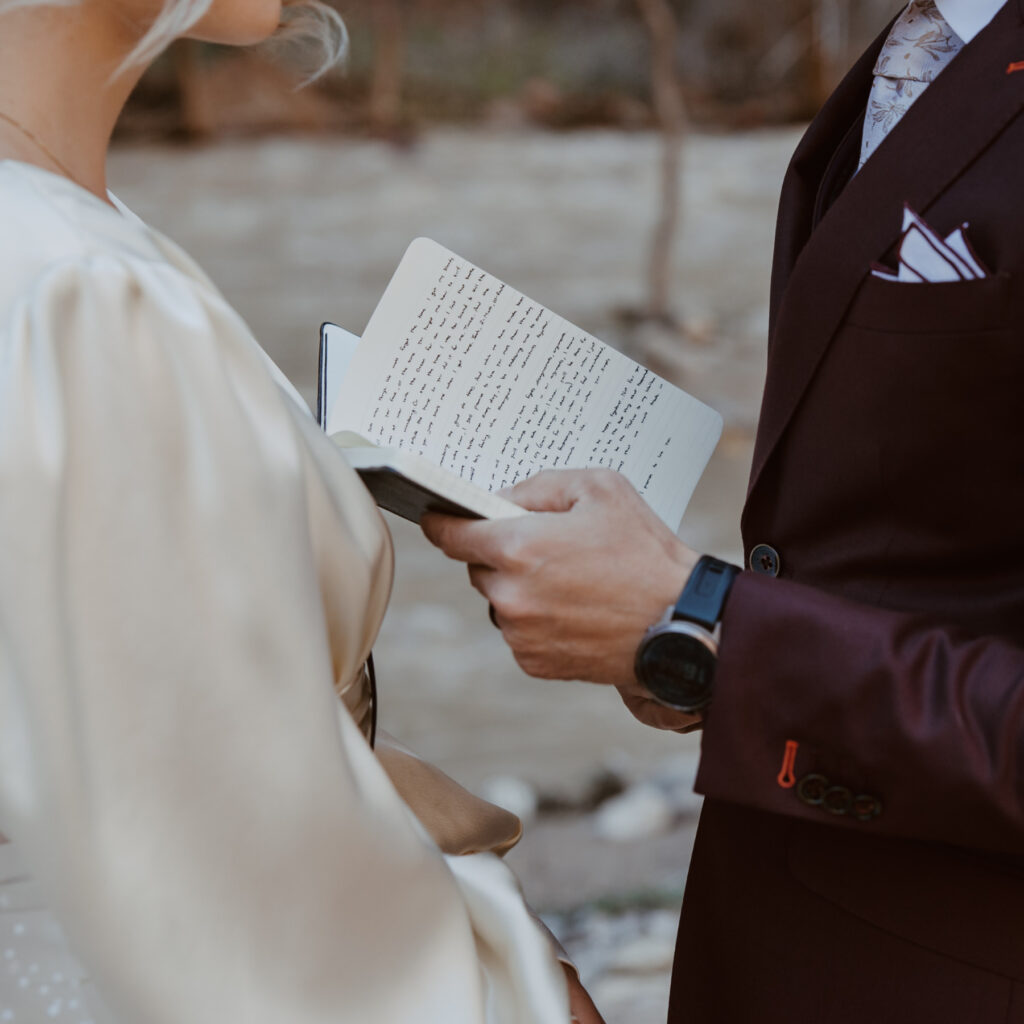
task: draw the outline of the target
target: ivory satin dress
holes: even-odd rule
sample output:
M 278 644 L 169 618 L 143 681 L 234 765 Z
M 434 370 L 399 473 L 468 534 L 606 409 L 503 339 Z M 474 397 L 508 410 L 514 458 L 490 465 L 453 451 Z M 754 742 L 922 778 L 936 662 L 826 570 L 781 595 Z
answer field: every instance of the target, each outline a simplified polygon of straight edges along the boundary
M 374 504 L 237 314 L 186 254 L 132 215 L 41 169 L 9 160 L 0 164 L 0 834 L 0 959 L 0 1024 L 484 1024 L 565 1024 L 568 1014 L 563 973 L 498 854 L 516 840 L 518 822 L 465 793 L 433 768 L 392 746 L 373 753 L 365 737 L 367 703 L 362 671 L 389 599 L 392 565 L 390 538 Z

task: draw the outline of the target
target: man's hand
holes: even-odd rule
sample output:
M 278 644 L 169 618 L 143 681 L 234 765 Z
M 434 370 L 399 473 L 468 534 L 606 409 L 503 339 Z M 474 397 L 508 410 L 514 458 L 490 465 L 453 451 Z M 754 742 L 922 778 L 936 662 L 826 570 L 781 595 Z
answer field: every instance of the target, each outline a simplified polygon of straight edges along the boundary
M 689 714 L 666 706 L 658 702 L 647 689 L 634 679 L 630 684 L 617 686 L 619 693 L 628 710 L 642 723 L 653 728 L 683 733 L 695 730 L 703 723 L 703 713 Z
M 570 999 L 571 1024 L 606 1024 L 575 971 L 563 963 L 563 968 L 566 975 Z
M 697 561 L 697 555 L 670 532 L 622 475 L 605 469 L 543 472 L 503 494 L 535 515 L 507 520 L 474 521 L 435 514 L 423 518 L 425 535 L 451 557 L 468 564 L 471 582 L 494 607 L 497 622 L 519 665 L 532 677 L 581 680 L 635 688 L 634 655 L 645 632 L 677 598 Z

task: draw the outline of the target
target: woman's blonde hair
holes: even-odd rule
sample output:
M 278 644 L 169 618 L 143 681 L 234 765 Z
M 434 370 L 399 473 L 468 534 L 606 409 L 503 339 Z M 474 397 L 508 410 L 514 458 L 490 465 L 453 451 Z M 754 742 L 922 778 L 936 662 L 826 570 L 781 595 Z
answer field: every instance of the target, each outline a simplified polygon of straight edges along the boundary
M 311 76 L 316 77 L 341 60 L 347 54 L 348 38 L 344 23 L 338 13 L 321 0 L 284 0 L 282 25 L 272 41 L 290 44 L 312 43 L 318 45 L 322 55 Z M 120 70 L 150 62 L 172 42 L 196 24 L 208 11 L 214 0 L 165 0 L 163 9 L 126 59 Z M 39 5 L 58 6 L 72 6 L 80 0 L 0 0 L 0 14 L 15 8 Z

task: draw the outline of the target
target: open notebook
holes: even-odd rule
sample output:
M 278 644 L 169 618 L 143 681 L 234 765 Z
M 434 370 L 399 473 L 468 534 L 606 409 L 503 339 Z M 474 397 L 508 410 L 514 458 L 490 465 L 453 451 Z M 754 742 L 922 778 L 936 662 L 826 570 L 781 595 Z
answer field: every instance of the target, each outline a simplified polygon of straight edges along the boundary
M 492 519 L 523 514 L 523 510 L 493 493 L 545 469 L 607 467 L 623 473 L 671 529 L 675 530 L 722 433 L 722 420 L 717 412 L 529 298 L 432 241 L 419 238 L 409 248 L 360 340 L 332 323 L 322 326 L 317 409 L 321 424 L 342 448 L 381 506 L 417 523 L 427 508 Z

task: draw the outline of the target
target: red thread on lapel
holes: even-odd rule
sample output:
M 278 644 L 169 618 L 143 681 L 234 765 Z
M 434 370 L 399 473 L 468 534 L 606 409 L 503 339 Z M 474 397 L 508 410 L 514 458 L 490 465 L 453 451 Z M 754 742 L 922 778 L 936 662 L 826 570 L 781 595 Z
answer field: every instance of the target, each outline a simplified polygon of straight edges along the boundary
M 1010 63 L 1007 69 L 1007 76 L 1017 72 L 1024 71 L 1024 61 L 1020 61 L 1016 62 Z
M 796 783 L 796 778 L 794 772 L 795 761 L 799 745 L 796 741 L 788 740 L 786 745 L 782 767 L 777 778 L 778 783 L 780 787 L 789 789 L 794 787 Z

